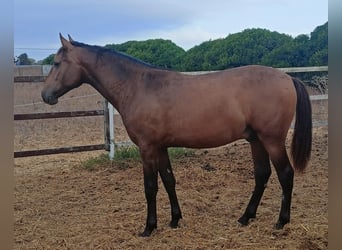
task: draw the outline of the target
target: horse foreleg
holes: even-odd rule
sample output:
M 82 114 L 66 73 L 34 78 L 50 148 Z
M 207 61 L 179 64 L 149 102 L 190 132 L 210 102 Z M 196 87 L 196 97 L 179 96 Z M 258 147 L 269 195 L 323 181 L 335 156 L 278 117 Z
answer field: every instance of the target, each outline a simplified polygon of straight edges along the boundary
M 147 216 L 145 230 L 139 236 L 145 237 L 150 236 L 153 230 L 157 228 L 157 216 L 156 201 L 156 197 L 158 190 L 158 172 L 156 164 L 158 163 L 157 155 L 151 151 L 140 150 L 141 155 L 143 162 L 144 185 L 145 191 L 145 195 L 147 203 Z
M 251 197 L 248 205 L 243 215 L 239 218 L 238 222 L 243 225 L 247 225 L 250 218 L 255 218 L 256 216 L 257 209 L 265 189 L 266 185 L 271 174 L 271 169 L 270 165 L 269 156 L 267 152 L 262 144 L 259 140 L 260 139 L 256 139 L 251 142 L 251 147 L 254 165 L 255 187 L 253 193 Z
M 171 166 L 168 154 L 167 149 L 163 149 L 160 156 L 159 172 L 170 201 L 171 209 L 171 218 L 170 227 L 175 228 L 177 228 L 179 220 L 182 218 L 181 212 L 176 193 L 175 188 L 176 182 Z

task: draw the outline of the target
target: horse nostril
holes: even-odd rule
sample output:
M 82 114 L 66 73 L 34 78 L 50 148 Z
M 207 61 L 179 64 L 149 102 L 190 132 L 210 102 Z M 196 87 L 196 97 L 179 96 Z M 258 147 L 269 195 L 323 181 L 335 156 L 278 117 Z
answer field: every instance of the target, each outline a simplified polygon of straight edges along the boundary
M 58 103 L 58 99 L 53 96 L 49 96 L 48 98 L 48 102 L 47 103 L 51 105 L 57 104 Z
M 43 91 L 41 95 L 43 100 L 43 101 L 48 104 L 53 105 L 57 103 L 58 102 L 58 98 L 57 98 L 53 95 L 52 94 L 48 95 L 44 92 Z

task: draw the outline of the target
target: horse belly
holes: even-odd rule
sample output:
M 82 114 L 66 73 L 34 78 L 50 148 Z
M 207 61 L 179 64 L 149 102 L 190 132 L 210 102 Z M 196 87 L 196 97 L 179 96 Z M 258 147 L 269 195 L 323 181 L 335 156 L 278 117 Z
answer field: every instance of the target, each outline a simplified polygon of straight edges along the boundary
M 169 133 L 166 140 L 169 146 L 180 146 L 194 148 L 207 148 L 216 147 L 224 145 L 241 138 L 245 129 L 245 124 L 243 120 L 244 119 L 230 118 L 223 114 L 214 116 L 210 115 L 205 115 L 197 118 L 183 119 L 179 119 L 175 124 L 174 129 L 168 130 L 173 133 Z M 187 117 L 191 116 L 189 114 Z

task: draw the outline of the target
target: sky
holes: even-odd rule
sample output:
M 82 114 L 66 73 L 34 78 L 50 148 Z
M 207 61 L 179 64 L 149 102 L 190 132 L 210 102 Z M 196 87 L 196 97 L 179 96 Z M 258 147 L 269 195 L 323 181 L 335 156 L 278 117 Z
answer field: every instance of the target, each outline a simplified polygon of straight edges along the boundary
M 300 34 L 309 34 L 318 26 L 328 21 L 328 0 L 214 0 L 208 1 L 186 0 L 54 0 L 14 0 L 14 55 L 18 56 L 26 52 L 31 59 L 40 60 L 57 51 L 60 46 L 59 31 L 66 37 L 69 33 L 74 40 L 85 43 L 95 45 L 117 44 L 132 40 L 143 40 L 160 38 L 171 40 L 183 49 L 187 50 L 206 41 L 226 37 L 230 34 L 240 32 L 248 28 L 262 28 L 287 34 L 294 37 Z

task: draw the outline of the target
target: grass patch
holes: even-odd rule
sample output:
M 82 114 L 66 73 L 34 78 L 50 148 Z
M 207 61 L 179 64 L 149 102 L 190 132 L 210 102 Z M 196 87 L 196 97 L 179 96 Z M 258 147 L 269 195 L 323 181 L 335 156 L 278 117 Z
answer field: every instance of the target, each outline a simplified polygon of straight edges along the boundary
M 126 146 L 116 147 L 113 162 L 109 158 L 108 153 L 104 153 L 96 157 L 92 157 L 81 163 L 81 167 L 87 170 L 92 171 L 98 168 L 111 166 L 111 167 L 115 166 L 121 169 L 125 169 L 129 167 L 132 163 L 136 163 L 141 161 L 139 150 L 137 146 L 133 145 L 134 146 Z M 190 157 L 194 155 L 194 151 L 189 149 L 176 147 L 174 148 L 169 148 L 168 153 L 171 161 L 186 157 Z
M 182 158 L 189 157 L 191 157 L 195 155 L 194 150 L 180 147 L 175 147 L 173 148 L 168 148 L 168 151 L 169 157 L 171 161 Z
M 92 157 L 88 159 L 81 163 L 81 167 L 87 170 L 91 171 L 100 166 L 104 166 L 108 164 L 111 164 L 111 162 L 109 158 L 107 153 L 104 153 L 96 157 Z
M 81 167 L 84 169 L 91 171 L 101 168 L 107 168 L 109 167 L 114 169 L 114 167 L 118 169 L 126 169 L 134 163 L 136 163 L 140 161 L 141 160 L 139 151 L 137 147 L 135 146 L 124 146 L 120 147 L 115 147 L 114 159 L 110 161 L 108 153 L 104 153 L 96 157 L 92 157 L 81 163 Z
M 113 161 L 131 160 L 135 160 L 137 161 L 141 160 L 140 154 L 139 150 L 137 146 L 120 146 L 122 147 L 117 147 L 115 148 L 114 157 Z

